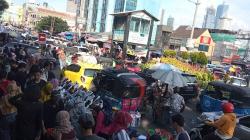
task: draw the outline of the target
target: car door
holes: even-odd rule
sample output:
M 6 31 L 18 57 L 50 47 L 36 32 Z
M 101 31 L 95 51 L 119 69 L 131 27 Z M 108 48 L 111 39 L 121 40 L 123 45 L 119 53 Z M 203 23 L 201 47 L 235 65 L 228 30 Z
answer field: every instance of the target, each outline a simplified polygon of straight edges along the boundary
M 249 140 L 250 138 L 250 116 L 247 116 L 239 118 L 238 124 L 237 125 L 235 129 L 234 136 L 235 137 L 241 140 Z

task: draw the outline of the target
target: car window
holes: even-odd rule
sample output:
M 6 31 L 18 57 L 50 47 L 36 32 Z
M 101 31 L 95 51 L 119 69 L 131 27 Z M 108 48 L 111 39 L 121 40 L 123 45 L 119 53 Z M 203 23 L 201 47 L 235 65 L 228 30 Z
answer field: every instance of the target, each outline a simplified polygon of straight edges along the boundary
M 89 52 L 89 50 L 85 48 L 79 48 L 79 51 L 82 52 Z
M 239 124 L 240 124 L 246 127 L 250 128 L 250 116 L 242 118 L 239 120 Z
M 72 64 L 68 66 L 67 65 L 66 70 L 74 72 L 79 72 L 81 68 L 80 66 L 75 64 Z
M 84 76 L 91 77 L 95 77 L 93 76 L 97 73 L 96 72 L 100 71 L 96 69 L 85 69 L 84 72 Z
M 192 75 L 188 76 L 190 75 L 185 75 L 183 76 L 186 83 L 197 83 L 196 78 L 195 76 L 190 76 Z

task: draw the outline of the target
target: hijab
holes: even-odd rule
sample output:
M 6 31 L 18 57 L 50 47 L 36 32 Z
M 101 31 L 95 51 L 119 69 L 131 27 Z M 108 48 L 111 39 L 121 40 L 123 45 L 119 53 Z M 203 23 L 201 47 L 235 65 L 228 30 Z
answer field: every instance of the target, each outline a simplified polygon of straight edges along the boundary
M 57 124 L 55 128 L 56 131 L 62 133 L 68 133 L 73 130 L 73 126 L 71 124 L 70 120 L 70 116 L 68 112 L 66 111 L 59 111 L 56 116 L 56 124 Z
M 111 125 L 110 132 L 112 133 L 116 133 L 122 130 L 123 129 L 127 129 L 129 124 L 132 122 L 132 118 L 130 114 L 128 112 L 122 111 L 120 111 L 115 114 L 113 123 Z

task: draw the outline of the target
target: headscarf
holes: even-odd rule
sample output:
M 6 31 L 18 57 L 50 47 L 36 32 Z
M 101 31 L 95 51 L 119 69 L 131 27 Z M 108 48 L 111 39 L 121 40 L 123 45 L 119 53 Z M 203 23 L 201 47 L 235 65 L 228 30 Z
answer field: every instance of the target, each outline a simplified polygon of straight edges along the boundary
M 56 116 L 56 125 L 55 130 L 60 133 L 68 133 L 73 130 L 73 126 L 71 124 L 70 120 L 70 116 L 68 112 L 66 111 L 59 111 Z
M 110 132 L 111 134 L 116 133 L 122 130 L 123 129 L 127 129 L 129 124 L 132 122 L 132 118 L 130 114 L 128 112 L 120 111 L 115 114 L 113 123 L 111 125 Z
M 45 87 L 42 88 L 41 97 L 40 101 L 45 102 L 51 99 L 51 93 L 53 89 L 53 87 L 52 83 L 48 82 L 45 86 Z
M 53 79 L 49 82 L 53 85 L 53 88 L 54 90 L 58 88 L 59 84 L 59 81 L 57 79 Z

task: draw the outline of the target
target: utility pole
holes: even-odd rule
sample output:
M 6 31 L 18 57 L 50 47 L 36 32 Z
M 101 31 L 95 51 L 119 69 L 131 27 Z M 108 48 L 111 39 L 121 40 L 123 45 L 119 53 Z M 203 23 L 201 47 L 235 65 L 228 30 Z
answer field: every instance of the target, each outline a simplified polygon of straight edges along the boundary
M 190 36 L 190 41 L 192 41 L 194 32 L 195 25 L 197 16 L 197 14 L 198 10 L 200 3 L 201 5 L 200 0 L 198 0 L 195 2 L 191 0 L 187 0 L 190 2 L 196 5 L 195 10 L 195 11 L 193 19 L 192 28 Z
M 51 22 L 50 31 L 52 36 L 54 29 L 55 21 L 55 17 L 52 17 Z

